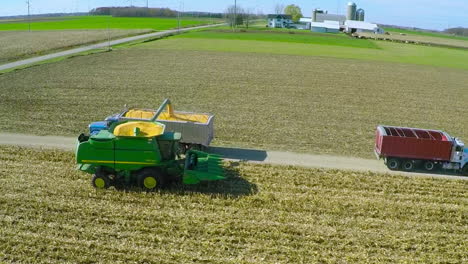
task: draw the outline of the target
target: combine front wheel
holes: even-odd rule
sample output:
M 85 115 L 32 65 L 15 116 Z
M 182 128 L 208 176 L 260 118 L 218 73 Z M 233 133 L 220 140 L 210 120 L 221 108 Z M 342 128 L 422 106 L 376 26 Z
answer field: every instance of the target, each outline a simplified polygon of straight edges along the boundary
M 158 170 L 145 170 L 139 174 L 138 177 L 138 183 L 139 187 L 146 191 L 153 191 L 154 189 L 162 187 L 164 184 L 164 178 L 162 177 L 162 173 Z

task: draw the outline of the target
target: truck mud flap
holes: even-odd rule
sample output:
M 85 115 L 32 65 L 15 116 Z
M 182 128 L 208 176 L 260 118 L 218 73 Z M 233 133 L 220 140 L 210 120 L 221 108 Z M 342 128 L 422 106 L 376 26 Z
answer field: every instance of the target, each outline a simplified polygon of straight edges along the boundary
M 196 184 L 202 181 L 206 181 L 225 180 L 224 171 L 222 165 L 222 159 L 220 155 L 209 154 L 205 152 L 193 150 L 189 150 L 186 154 L 185 167 L 184 166 L 183 184 Z

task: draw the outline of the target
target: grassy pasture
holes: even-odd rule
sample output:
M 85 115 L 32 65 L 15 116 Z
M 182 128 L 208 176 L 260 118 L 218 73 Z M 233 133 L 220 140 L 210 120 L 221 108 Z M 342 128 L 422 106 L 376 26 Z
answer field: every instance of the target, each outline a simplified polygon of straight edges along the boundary
M 31 24 L 31 30 L 56 30 L 79 29 L 107 29 L 108 27 L 112 29 L 141 29 L 164 30 L 178 27 L 178 23 L 176 18 L 149 18 L 127 17 L 95 16 L 72 16 L 68 17 L 61 17 L 60 19 L 40 20 L 34 20 Z M 0 23 L 0 30 L 28 30 L 28 21 L 26 20 L 13 22 Z M 202 24 L 209 24 L 213 20 L 201 18 L 183 18 L 181 21 L 181 26 L 185 27 L 194 26 Z
M 156 44 L 147 44 L 145 48 L 152 48 L 179 50 L 196 50 L 226 52 L 239 52 L 273 54 L 283 54 L 303 56 L 314 56 L 365 60 L 415 64 L 455 68 L 468 70 L 468 52 L 463 50 L 422 46 L 378 41 L 364 40 L 367 42 L 352 42 L 357 40 L 343 38 L 343 40 L 337 39 L 335 43 L 331 45 L 324 44 L 331 41 L 325 37 L 319 41 L 320 44 L 286 42 L 274 41 L 264 41 L 241 39 L 248 34 L 239 33 L 238 39 L 224 39 L 191 37 L 192 34 L 200 36 L 204 35 L 197 33 L 187 33 Z M 373 47 L 377 46 L 379 48 L 369 48 L 369 46 Z M 292 34 L 291 38 L 297 37 Z
M 227 30 L 202 30 L 204 31 L 193 32 L 177 36 L 175 38 L 213 39 L 234 40 L 266 41 L 269 42 L 280 42 L 297 43 L 339 46 L 355 47 L 360 48 L 368 48 L 379 49 L 379 47 L 372 41 L 350 38 L 343 34 L 326 34 L 314 33 L 305 31 L 299 32 L 292 31 L 288 32 L 284 31 L 267 31 L 251 30 L 244 32 L 234 32 Z
M 368 33 L 359 33 L 359 36 L 371 39 L 386 40 L 397 41 L 405 43 L 410 43 L 421 44 L 425 45 L 438 46 L 452 48 L 459 48 L 468 49 L 468 41 L 460 39 L 444 38 L 427 36 L 423 35 L 405 35 L 393 34 L 389 35 Z
M 369 173 L 229 163 L 227 167 L 229 180 L 191 187 L 177 186 L 154 193 L 141 193 L 137 191 L 122 192 L 111 189 L 107 191 L 94 191 L 89 183 L 91 176 L 75 171 L 73 153 L 5 147 L 0 146 L 0 160 L 3 165 L 0 169 L 0 215 L 0 262 L 49 263 L 144 263 L 314 263 L 361 262 L 382 263 L 464 263 L 468 261 L 466 238 L 468 234 L 468 201 L 466 181 L 402 177 Z
M 392 33 L 399 33 L 411 35 L 425 36 L 429 37 L 442 38 L 460 40 L 468 40 L 468 37 L 458 36 L 448 34 L 440 33 L 427 32 L 414 30 L 410 30 L 394 28 L 384 28 L 384 30 L 389 32 Z
M 107 30 L 55 30 L 51 31 L 35 31 L 31 32 L 23 31 L 0 31 L 0 63 L 21 59 L 28 57 L 35 56 L 81 45 L 94 43 L 107 40 L 109 37 Z M 109 30 L 111 40 L 112 39 L 151 32 L 151 30 Z
M 76 136 L 87 129 L 88 124 L 120 111 L 124 104 L 140 107 L 156 108 L 164 98 L 170 98 L 178 110 L 209 112 L 216 113 L 216 144 L 234 146 L 364 157 L 373 158 L 374 128 L 379 124 L 441 129 L 466 140 L 468 136 L 466 126 L 467 116 L 456 114 L 467 100 L 466 87 L 468 76 L 464 70 L 392 63 L 319 57 L 253 53 L 175 50 L 167 45 L 175 40 L 168 39 L 103 53 L 80 57 L 0 75 L 0 131 Z M 180 45 L 189 40 L 176 39 Z M 238 43 L 251 43 L 246 40 Z

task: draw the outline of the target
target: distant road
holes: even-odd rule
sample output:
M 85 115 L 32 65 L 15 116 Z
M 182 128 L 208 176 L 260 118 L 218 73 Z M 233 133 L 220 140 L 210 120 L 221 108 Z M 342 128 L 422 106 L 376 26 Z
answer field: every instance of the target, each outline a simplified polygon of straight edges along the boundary
M 411 173 L 390 171 L 386 167 L 383 162 L 375 159 L 367 159 L 326 155 L 304 154 L 288 152 L 270 151 L 259 150 L 221 147 L 210 147 L 208 152 L 222 155 L 226 159 L 237 161 L 245 161 L 255 163 L 262 163 L 278 165 L 288 165 L 315 168 L 321 168 L 360 171 L 369 171 L 381 173 L 387 173 L 395 175 L 402 175 L 416 177 L 423 177 L 468 180 L 468 177 L 464 176 L 444 174 Z M 0 145 L 11 145 L 27 147 L 52 148 L 70 151 L 75 150 L 77 139 L 72 137 L 52 136 L 38 136 L 22 134 L 4 133 L 0 133 Z
M 97 49 L 105 48 L 109 46 L 109 42 L 107 41 L 101 43 L 90 45 L 85 46 L 64 51 L 50 54 L 42 56 L 21 60 L 14 62 L 6 64 L 0 65 L 0 71 L 11 69 L 52 59 L 60 57 L 67 56 L 84 52 L 92 50 Z M 207 25 L 194 27 L 169 30 L 146 34 L 109 41 L 111 46 L 134 41 L 156 37 L 160 37 L 168 35 L 191 30 L 211 27 L 218 26 L 224 24 L 215 24 L 211 25 Z

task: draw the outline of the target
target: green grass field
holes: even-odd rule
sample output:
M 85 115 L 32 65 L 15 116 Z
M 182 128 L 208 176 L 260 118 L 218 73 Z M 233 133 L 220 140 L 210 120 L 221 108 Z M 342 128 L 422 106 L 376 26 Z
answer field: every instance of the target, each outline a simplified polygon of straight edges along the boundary
M 226 33 L 224 38 L 220 32 L 203 31 L 183 34 L 162 42 L 157 45 L 147 44 L 145 48 L 157 47 L 158 48 L 178 50 L 197 50 L 227 52 L 240 52 L 295 55 L 304 56 L 314 56 L 390 62 L 447 67 L 468 70 L 468 52 L 463 50 L 422 46 L 416 45 L 405 45 L 398 43 L 354 39 L 338 37 L 334 35 L 312 34 L 298 37 L 296 34 L 286 35 L 279 33 L 273 34 L 277 40 L 271 41 L 271 33 Z M 288 35 L 292 40 L 288 42 L 281 41 L 282 37 L 286 39 Z M 302 43 L 298 42 L 302 39 Z
M 244 32 L 240 31 L 235 33 L 228 30 L 202 30 L 204 31 L 193 32 L 177 36 L 174 38 L 189 38 L 210 40 L 214 39 L 231 40 L 246 40 L 255 41 L 278 42 L 295 43 L 312 44 L 332 46 L 342 46 L 362 48 L 367 48 L 380 49 L 373 41 L 350 38 L 343 34 L 326 34 L 314 33 L 306 31 L 293 31 L 288 32 L 284 31 L 267 31 L 251 30 Z
M 421 31 L 413 30 L 409 30 L 394 28 L 384 28 L 384 30 L 390 32 L 407 34 L 412 35 L 416 35 L 432 37 L 443 38 L 461 40 L 468 40 L 468 37 L 458 36 L 440 33 L 425 32 Z
M 120 112 L 124 104 L 139 107 L 155 108 L 166 98 L 170 98 L 179 110 L 216 113 L 216 139 L 214 144 L 231 146 L 373 158 L 374 130 L 378 124 L 440 129 L 467 141 L 468 132 L 465 128 L 467 117 L 458 113 L 468 98 L 466 93 L 468 52 L 460 50 L 403 45 L 392 43 L 377 43 L 382 49 L 362 48 L 296 43 L 218 39 L 169 38 L 162 40 L 115 49 L 111 52 L 83 56 L 0 75 L 0 131 L 40 134 L 76 136 L 85 131 L 89 122 L 101 120 L 110 114 Z M 423 67 L 414 63 L 427 63 Z M 353 55 L 355 59 L 344 59 Z
M 379 174 L 227 163 L 229 180 L 190 187 L 177 185 L 154 193 L 143 193 L 136 191 L 121 192 L 116 190 L 96 191 L 90 185 L 90 176 L 76 171 L 73 153 L 4 147 L 0 147 L 0 193 L 0 245 L 0 262 L 11 263 L 217 263 L 410 263 L 464 263 L 468 262 L 466 238 L 468 233 L 466 181 L 403 177 Z
M 31 22 L 31 30 L 48 30 L 85 29 L 107 29 L 108 27 L 112 29 L 142 29 L 165 30 L 178 27 L 178 23 L 176 18 L 147 18 L 125 17 L 97 16 L 71 16 L 69 17 L 64 17 L 47 20 L 39 20 Z M 2 23 L 0 19 L 0 31 L 5 30 L 28 30 L 28 22 L 25 20 L 12 22 L 10 21 Z M 191 18 L 183 18 L 181 21 L 181 26 L 186 27 L 204 24 L 209 24 L 213 20 L 201 18 L 197 19 Z M 214 20 L 215 23 L 218 20 Z

